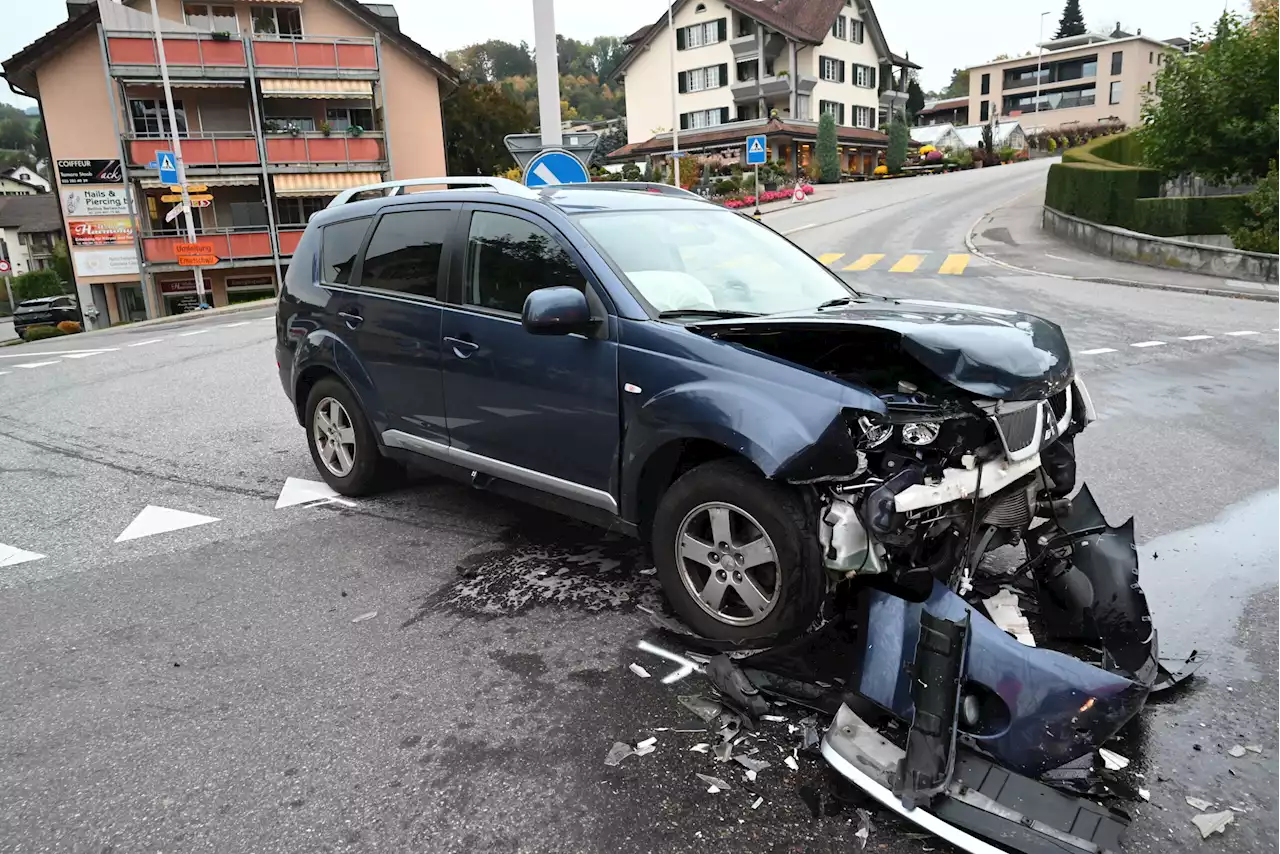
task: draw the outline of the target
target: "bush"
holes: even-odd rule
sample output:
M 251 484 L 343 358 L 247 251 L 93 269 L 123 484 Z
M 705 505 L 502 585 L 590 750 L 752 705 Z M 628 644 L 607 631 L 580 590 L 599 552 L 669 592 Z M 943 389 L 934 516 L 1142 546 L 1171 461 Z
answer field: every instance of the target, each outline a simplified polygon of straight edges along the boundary
M 926 153 L 924 157 L 925 162 L 931 164 L 939 163 L 944 159 L 944 155 L 938 150 L 934 149 Z
M 68 334 L 54 326 L 42 325 L 28 327 L 23 334 L 23 339 L 28 342 L 63 336 Z
M 879 176 L 883 176 L 888 174 L 888 168 L 886 164 L 881 164 L 876 167 L 873 171 L 873 175 Z
M 1056 151 L 1057 147 L 1057 141 L 1053 137 L 1049 137 L 1047 141 L 1047 150 L 1052 153 Z
M 50 269 L 43 269 L 26 272 L 10 279 L 10 294 L 18 302 L 36 298 L 58 296 L 64 293 L 61 281 L 57 273 Z
M 715 187 L 715 191 L 717 195 L 726 196 L 732 195 L 739 190 L 739 186 L 738 182 L 732 179 L 723 179 L 716 182 Z
M 812 180 L 819 180 L 824 183 L 835 183 L 839 181 L 840 177 L 839 157 L 837 143 L 837 134 L 834 116 L 829 113 L 823 113 L 819 121 L 816 144 L 817 163 L 818 169 L 807 175 Z
M 998 157 L 1002 163 L 1006 163 L 1011 162 L 1014 156 L 1015 151 L 1011 146 L 1006 146 L 998 149 Z
M 1280 249 L 1278 237 L 1278 182 L 1276 161 L 1272 161 L 1265 177 L 1252 192 L 1243 197 L 1239 220 L 1232 224 L 1231 236 L 1234 246 L 1240 250 L 1277 254 Z
M 1233 225 L 1242 222 L 1247 214 L 1246 197 L 1241 195 L 1224 195 L 1211 197 L 1144 198 L 1136 200 L 1132 225 L 1122 226 L 1145 234 L 1166 237 L 1228 233 Z
M 82 330 L 81 325 L 75 321 L 62 321 L 57 324 L 57 329 L 65 334 L 73 334 L 80 333 Z
M 886 164 L 890 173 L 898 173 L 906 159 L 906 153 L 909 142 L 909 133 L 903 121 L 895 115 L 890 124 L 886 154 Z
M 639 166 L 633 163 L 627 163 L 622 167 L 621 174 L 624 180 L 630 182 L 642 181 L 643 173 Z

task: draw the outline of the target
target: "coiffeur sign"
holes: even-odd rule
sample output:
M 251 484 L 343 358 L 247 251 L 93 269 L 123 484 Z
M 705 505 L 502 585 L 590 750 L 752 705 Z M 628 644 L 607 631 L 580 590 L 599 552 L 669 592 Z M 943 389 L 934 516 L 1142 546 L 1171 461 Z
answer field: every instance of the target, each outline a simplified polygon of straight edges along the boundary
M 112 218 L 110 219 L 80 220 L 68 220 L 68 227 L 73 245 L 78 246 L 130 245 L 134 242 L 134 231 L 132 220 L 125 218 Z

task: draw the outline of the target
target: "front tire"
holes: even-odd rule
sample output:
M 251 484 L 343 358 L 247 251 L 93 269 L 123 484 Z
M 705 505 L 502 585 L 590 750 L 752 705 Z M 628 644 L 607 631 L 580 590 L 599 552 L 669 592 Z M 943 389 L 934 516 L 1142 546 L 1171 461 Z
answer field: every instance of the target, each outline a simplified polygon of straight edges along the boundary
M 362 497 L 389 487 L 395 465 L 383 457 L 363 409 L 349 389 L 335 378 L 329 377 L 318 381 L 307 396 L 305 424 L 310 452 L 316 469 L 327 484 L 341 495 Z
M 660 581 L 674 610 L 697 633 L 713 640 L 737 642 L 762 639 L 778 640 L 802 634 L 818 615 L 825 586 L 818 544 L 802 502 L 796 492 L 762 478 L 754 469 L 739 461 L 717 460 L 696 467 L 678 478 L 661 498 L 653 520 L 651 546 Z

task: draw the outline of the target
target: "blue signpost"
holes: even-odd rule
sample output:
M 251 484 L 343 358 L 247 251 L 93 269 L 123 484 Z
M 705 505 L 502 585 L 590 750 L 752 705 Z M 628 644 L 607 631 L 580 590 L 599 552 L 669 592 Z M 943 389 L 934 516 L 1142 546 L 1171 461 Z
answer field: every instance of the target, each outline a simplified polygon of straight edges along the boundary
M 155 155 L 157 167 L 159 172 L 159 179 L 161 183 L 172 185 L 177 185 L 179 181 L 175 157 L 172 151 L 157 151 Z
M 759 166 L 767 162 L 767 140 L 765 135 L 753 135 L 746 138 L 746 156 L 745 161 L 747 165 L 755 167 L 755 195 L 756 203 L 753 213 L 753 217 L 759 220 L 760 216 L 759 203 L 760 186 L 759 179 Z
M 583 163 L 567 151 L 553 148 L 542 151 L 530 160 L 524 171 L 524 184 L 529 187 L 537 187 L 566 184 L 587 183 L 591 180 L 589 174 Z

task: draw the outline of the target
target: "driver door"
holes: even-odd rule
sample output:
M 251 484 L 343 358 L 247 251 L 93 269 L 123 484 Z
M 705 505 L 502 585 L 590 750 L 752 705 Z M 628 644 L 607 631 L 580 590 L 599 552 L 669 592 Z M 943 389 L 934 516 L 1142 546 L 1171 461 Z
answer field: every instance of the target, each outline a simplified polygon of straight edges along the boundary
M 503 464 L 489 471 L 507 479 L 616 512 L 614 498 L 620 438 L 616 330 L 589 270 L 567 240 L 551 224 L 522 210 L 495 205 L 473 205 L 465 207 L 458 233 L 464 237 L 462 262 L 454 265 L 442 326 L 443 385 L 449 442 L 453 451 L 479 458 L 477 469 L 490 460 Z M 594 334 L 532 335 L 523 328 L 520 315 L 527 295 L 537 288 L 562 285 L 584 289 L 600 323 Z

